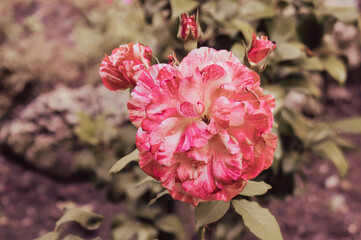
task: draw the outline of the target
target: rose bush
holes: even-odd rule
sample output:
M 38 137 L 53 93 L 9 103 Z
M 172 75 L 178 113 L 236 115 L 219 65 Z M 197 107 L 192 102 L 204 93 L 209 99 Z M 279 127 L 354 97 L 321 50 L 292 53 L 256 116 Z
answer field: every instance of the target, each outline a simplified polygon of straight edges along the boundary
M 160 181 L 163 185 L 175 199 L 190 203 L 196 206 L 200 202 L 218 200 L 228 201 L 242 191 L 248 179 L 252 179 L 265 169 L 270 167 L 276 147 L 277 136 L 270 132 L 273 124 L 273 117 L 271 109 L 275 107 L 275 101 L 272 96 L 263 94 L 258 74 L 244 66 L 232 53 L 224 50 L 218 51 L 211 48 L 203 47 L 192 51 L 182 60 L 179 66 L 172 66 L 168 64 L 161 64 L 155 65 L 144 71 L 139 77 L 128 104 L 130 119 L 135 126 L 139 128 L 136 137 L 136 143 L 140 153 L 139 165 L 149 175 Z
M 129 43 L 129 44 L 118 46 L 120 47 L 113 50 L 111 56 L 105 56 L 100 66 L 100 70 L 99 72 L 103 82 L 106 87 L 111 90 L 122 90 L 136 86 L 136 81 L 138 77 L 142 72 L 145 68 L 149 67 L 151 60 L 152 56 L 152 52 L 149 47 L 139 43 Z

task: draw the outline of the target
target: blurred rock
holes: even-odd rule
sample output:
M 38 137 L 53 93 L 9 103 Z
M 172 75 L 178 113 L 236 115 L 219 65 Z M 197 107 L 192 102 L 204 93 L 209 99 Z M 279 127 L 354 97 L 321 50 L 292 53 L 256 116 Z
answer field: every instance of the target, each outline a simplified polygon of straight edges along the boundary
M 333 31 L 334 42 L 338 45 L 340 49 L 342 49 L 345 55 L 347 56 L 350 68 L 355 68 L 359 66 L 361 62 L 361 55 L 359 54 L 361 50 L 358 38 L 359 31 L 358 31 L 357 27 L 352 25 L 343 23 L 339 21 L 335 24 Z
M 307 98 L 305 94 L 299 92 L 294 90 L 292 90 L 286 95 L 285 100 L 285 106 L 289 108 L 294 109 L 300 113 L 303 107 L 307 102 Z
M 333 101 L 341 101 L 350 102 L 352 97 L 352 95 L 346 88 L 335 85 L 330 85 L 327 92 L 327 99 Z
M 326 178 L 325 182 L 325 186 L 327 189 L 331 189 L 337 187 L 339 184 L 340 180 L 338 176 L 339 175 L 334 174 L 336 175 L 331 175 L 331 176 Z
M 76 89 L 72 89 L 59 85 L 53 91 L 46 93 L 40 95 L 11 119 L 4 121 L 0 130 L 0 147 L 4 150 L 24 159 L 29 163 L 39 169 L 58 176 L 67 177 L 71 175 L 75 172 L 74 159 L 74 153 L 84 149 L 85 144 L 79 141 L 73 130 L 78 123 L 77 112 L 83 112 L 93 117 L 105 112 L 110 113 L 106 122 L 115 126 L 119 126 L 127 120 L 127 110 L 126 106 L 129 96 L 129 92 L 112 92 L 108 90 L 103 86 L 94 87 L 89 85 L 84 86 Z

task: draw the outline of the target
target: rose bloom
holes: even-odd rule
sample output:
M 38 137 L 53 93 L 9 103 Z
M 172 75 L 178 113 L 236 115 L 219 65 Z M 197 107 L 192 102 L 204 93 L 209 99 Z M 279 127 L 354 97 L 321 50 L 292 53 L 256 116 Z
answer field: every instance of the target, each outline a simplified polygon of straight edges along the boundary
M 249 61 L 255 64 L 259 63 L 261 61 L 265 58 L 276 48 L 276 44 L 269 40 L 267 36 L 256 37 L 255 33 L 253 33 L 251 47 L 247 53 L 247 54 Z
M 128 102 L 128 107 L 131 121 L 138 129 L 136 143 L 140 153 L 139 163 L 144 172 L 161 182 L 171 195 L 175 199 L 190 203 L 196 206 L 200 202 L 219 200 L 228 201 L 242 191 L 248 179 L 256 177 L 261 171 L 270 167 L 276 147 L 277 135 L 270 133 L 273 123 L 273 117 L 271 109 L 275 107 L 275 99 L 270 95 L 264 95 L 260 83 L 260 78 L 255 72 L 242 65 L 238 59 L 230 52 L 224 50 L 218 51 L 211 48 L 203 47 L 192 51 L 182 60 L 179 66 L 172 66 L 168 64 L 160 64 L 152 66 L 141 74 Z
M 152 57 L 152 52 L 149 47 L 139 43 L 130 43 L 126 45 L 121 45 L 117 48 L 113 50 L 111 56 L 105 56 L 101 64 L 99 73 L 105 86 L 109 89 L 114 91 L 117 90 L 123 90 L 128 88 L 135 87 L 137 79 L 144 69 L 148 68 L 150 64 Z

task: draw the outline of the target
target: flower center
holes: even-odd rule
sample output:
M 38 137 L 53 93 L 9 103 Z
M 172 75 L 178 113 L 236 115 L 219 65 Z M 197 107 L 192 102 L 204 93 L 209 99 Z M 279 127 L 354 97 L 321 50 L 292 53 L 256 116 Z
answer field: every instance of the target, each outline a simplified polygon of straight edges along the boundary
M 206 123 L 208 125 L 210 123 L 210 119 L 208 115 L 206 114 L 205 114 L 201 116 L 202 121 Z

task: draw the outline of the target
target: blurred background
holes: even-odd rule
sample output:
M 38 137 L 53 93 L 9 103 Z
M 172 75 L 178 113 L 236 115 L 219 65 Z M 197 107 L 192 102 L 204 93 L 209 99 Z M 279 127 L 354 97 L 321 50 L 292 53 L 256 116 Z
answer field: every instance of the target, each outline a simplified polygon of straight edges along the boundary
M 135 161 L 128 164 L 120 174 L 113 176 L 107 172 L 118 159 L 134 150 L 135 129 L 128 121 L 126 105 L 130 92 L 111 92 L 103 86 L 98 73 L 102 58 L 121 44 L 139 42 L 149 46 L 160 62 L 168 63 L 167 56 L 174 50 L 180 59 L 187 54 L 181 41 L 177 39 L 179 15 L 184 12 L 195 13 L 199 8 L 199 19 L 204 35 L 198 45 L 230 50 L 242 60 L 244 43 L 248 44 L 253 30 L 259 35 L 266 35 L 278 45 L 270 56 L 267 68 L 261 73 L 262 87 L 276 98 L 277 106 L 274 112 L 276 125 L 273 131 L 279 135 L 279 142 L 272 167 L 257 178 L 272 185 L 272 191 L 256 200 L 269 209 L 279 222 L 284 239 L 361 239 L 361 187 L 359 183 L 361 130 L 361 34 L 360 0 L 80 0 L 1 0 L 0 5 L 0 239 L 112 239 L 116 240 L 139 239 L 194 239 L 194 207 L 171 199 L 157 182 L 148 181 L 138 184 L 145 176 Z M 207 229 L 207 239 L 256 239 L 243 225 L 240 217 L 232 211 Z M 101 215 L 80 215 L 74 220 L 79 223 L 55 224 L 63 215 L 63 209 L 73 207 Z M 160 198 L 148 208 L 148 202 L 156 197 Z M 100 227 L 88 223 L 101 221 Z M 56 234 L 51 233 L 57 224 Z

